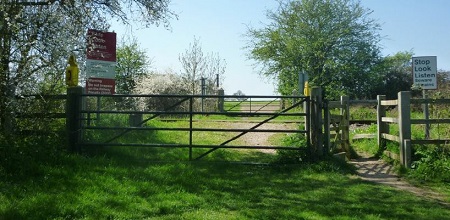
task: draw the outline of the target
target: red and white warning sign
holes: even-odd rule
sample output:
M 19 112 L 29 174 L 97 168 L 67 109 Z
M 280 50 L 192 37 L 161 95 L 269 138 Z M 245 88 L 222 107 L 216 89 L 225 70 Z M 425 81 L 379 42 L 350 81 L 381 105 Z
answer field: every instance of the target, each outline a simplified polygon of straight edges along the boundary
M 116 33 L 110 32 L 105 32 L 97 30 L 89 29 L 87 33 L 86 70 L 86 74 L 87 78 L 86 83 L 86 90 L 88 94 L 115 94 L 115 77 L 116 55 Z

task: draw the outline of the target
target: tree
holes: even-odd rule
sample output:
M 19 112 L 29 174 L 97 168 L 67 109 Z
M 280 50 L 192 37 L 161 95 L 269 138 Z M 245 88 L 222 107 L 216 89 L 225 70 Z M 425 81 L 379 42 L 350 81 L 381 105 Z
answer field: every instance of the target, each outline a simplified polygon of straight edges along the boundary
M 240 96 L 235 98 L 239 101 L 241 101 L 245 100 L 245 94 L 240 90 L 239 90 L 232 95 L 234 96 Z
M 136 86 L 137 80 L 142 77 L 148 74 L 151 63 L 145 51 L 141 49 L 135 39 L 128 43 L 124 42 L 118 47 L 116 51 L 117 55 L 116 76 L 116 87 L 117 93 L 122 94 L 130 94 Z
M 224 75 L 225 73 L 227 63 L 226 63 L 225 59 L 220 58 L 219 54 L 217 53 L 210 53 L 208 56 L 209 60 L 209 64 L 208 66 L 209 71 L 206 72 L 208 73 L 204 76 L 206 79 L 206 94 L 215 94 L 216 90 L 220 87 L 221 87 L 225 77 Z
M 40 92 L 53 93 L 62 89 L 63 85 L 62 74 L 66 65 L 67 57 L 73 53 L 79 58 L 83 58 L 85 51 L 85 37 L 86 29 L 91 28 L 106 30 L 108 26 L 106 17 L 109 16 L 117 18 L 125 23 L 130 19 L 140 19 L 144 25 L 168 25 L 169 19 L 175 16 L 168 8 L 169 0 L 121 0 L 103 1 L 91 0 L 69 1 L 58 0 L 36 1 L 20 1 L 0 0 L 0 123 L 3 131 L 9 131 L 13 125 L 14 113 L 19 108 L 14 100 L 15 95 Z
M 388 99 L 397 99 L 397 93 L 401 91 L 410 91 L 413 84 L 411 72 L 412 72 L 412 67 L 411 58 L 414 53 L 406 51 L 403 52 L 399 52 L 391 56 L 384 57 L 377 67 L 376 71 L 378 74 L 379 80 L 373 81 L 371 82 L 378 82 L 372 94 L 371 98 L 376 98 L 376 95 L 382 94 L 387 96 Z
M 138 80 L 144 78 L 149 72 L 148 68 L 150 67 L 151 63 L 145 51 L 140 48 L 135 38 L 132 40 L 126 43 L 125 41 L 118 47 L 116 51 L 117 55 L 116 76 L 116 92 L 120 94 L 131 94 L 136 87 Z M 137 107 L 136 103 L 134 98 L 126 97 L 120 98 L 119 104 L 122 108 L 127 109 L 136 109 Z
M 226 67 L 226 62 L 223 58 L 222 60 L 217 53 L 211 53 L 207 55 L 204 54 L 200 44 L 199 39 L 194 37 L 194 41 L 185 52 L 179 55 L 179 61 L 181 62 L 183 70 L 181 74 L 187 86 L 193 95 L 200 93 L 200 86 L 201 78 L 204 78 L 206 82 L 206 90 L 210 95 L 214 90 L 217 80 L 219 80 L 219 86 L 223 80 Z
M 193 95 L 199 93 L 199 81 L 202 76 L 206 75 L 208 67 L 208 63 L 207 58 L 204 54 L 198 39 L 194 37 L 194 43 L 190 44 L 188 49 L 185 50 L 185 52 L 179 55 L 179 61 L 181 62 L 183 70 L 182 74 L 181 74 L 186 84 Z
M 167 95 L 171 95 L 175 94 L 180 95 L 186 95 L 190 93 L 183 82 L 182 78 L 174 73 L 170 68 L 163 73 L 154 73 L 147 77 L 142 77 L 137 83 L 134 92 L 138 94 L 155 94 L 159 95 L 163 94 Z M 137 103 L 137 107 L 141 110 L 156 110 L 163 111 L 167 109 L 183 99 L 182 97 L 150 97 L 148 98 L 144 98 L 138 99 Z M 189 102 L 184 102 L 179 105 L 169 110 L 172 111 L 176 110 L 183 111 L 187 111 L 189 108 Z
M 379 49 L 377 45 L 380 40 L 378 32 L 380 26 L 374 20 L 369 18 L 371 12 L 361 6 L 359 1 L 347 0 L 303 0 L 299 1 L 281 1 L 278 10 L 266 14 L 271 23 L 265 27 L 260 29 L 249 28 L 247 35 L 249 39 L 247 46 L 249 52 L 248 57 L 257 61 L 261 66 L 261 75 L 277 79 L 279 92 L 284 95 L 290 95 L 298 84 L 298 76 L 300 72 L 306 72 L 309 76 L 310 84 L 325 87 L 328 94 L 356 93 L 363 89 L 366 84 L 368 75 L 373 74 L 372 67 L 379 59 Z

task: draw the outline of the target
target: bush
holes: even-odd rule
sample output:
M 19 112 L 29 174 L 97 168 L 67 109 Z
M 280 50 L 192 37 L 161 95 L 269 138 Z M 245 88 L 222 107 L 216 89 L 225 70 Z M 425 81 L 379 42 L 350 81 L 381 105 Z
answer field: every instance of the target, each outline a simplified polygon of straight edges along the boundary
M 438 146 L 440 145 L 432 146 L 430 145 L 426 146 L 422 145 L 418 145 L 415 149 L 413 158 L 412 169 L 410 172 L 410 176 L 416 179 L 425 181 L 444 182 L 450 182 L 450 150 L 448 146 Z
M 54 133 L 46 135 L 34 136 L 15 136 L 13 141 L 7 141 L 4 137 L 0 135 L 0 176 L 14 176 L 20 178 L 26 178 L 41 175 L 42 171 L 39 167 L 43 164 L 55 163 L 64 151 L 65 153 L 65 143 L 64 132 L 61 133 Z
M 182 80 L 179 76 L 172 74 L 154 74 L 142 79 L 138 83 L 134 92 L 137 94 L 164 95 L 185 95 L 189 94 L 188 90 L 187 90 L 182 82 Z M 147 98 L 142 98 L 137 100 L 138 109 L 142 110 L 159 111 L 189 111 L 189 101 L 185 101 L 176 106 L 172 107 L 174 105 L 179 102 L 184 98 L 180 97 L 178 98 L 171 97 L 151 97 Z

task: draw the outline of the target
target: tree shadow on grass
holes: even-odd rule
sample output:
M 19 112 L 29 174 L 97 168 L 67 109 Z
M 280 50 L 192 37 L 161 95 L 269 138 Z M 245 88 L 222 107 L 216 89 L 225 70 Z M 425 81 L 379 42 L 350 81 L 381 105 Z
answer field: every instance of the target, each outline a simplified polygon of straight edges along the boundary
M 244 164 L 215 161 L 203 161 L 191 162 L 180 158 L 186 158 L 186 149 L 125 148 L 119 147 L 105 149 L 89 156 L 79 155 L 62 155 L 57 159 L 41 164 L 37 163 L 36 168 L 40 170 L 36 175 L 0 181 L 0 200 L 0 219 L 33 219 L 66 218 L 70 219 L 89 218 L 97 219 L 114 218 L 134 219 L 151 218 L 162 219 L 189 218 L 244 219 L 301 219 L 305 218 L 326 219 L 446 219 L 450 214 L 450 210 L 434 202 L 422 200 L 409 193 L 351 178 L 348 175 L 354 172 L 342 163 L 330 160 L 313 163 L 281 164 Z M 220 159 L 228 159 L 231 155 L 218 151 Z M 154 158 L 163 158 L 167 160 L 162 161 Z
M 87 157 L 74 157 L 71 166 L 58 168 L 50 166 L 46 172 L 47 178 L 24 181 L 21 186 L 7 186 L 14 190 L 9 194 L 2 192 L 7 199 L 0 212 L 0 218 L 127 218 L 164 218 L 196 216 L 198 218 L 214 215 L 240 219 L 294 219 L 309 218 L 332 219 L 338 218 L 361 219 L 369 218 L 376 219 L 444 219 L 450 216 L 450 210 L 433 202 L 421 200 L 408 193 L 350 178 L 343 172 L 336 172 L 335 164 L 326 164 L 332 162 L 324 162 L 316 164 L 266 165 L 255 165 L 212 162 L 156 162 L 152 161 L 126 164 L 113 158 Z

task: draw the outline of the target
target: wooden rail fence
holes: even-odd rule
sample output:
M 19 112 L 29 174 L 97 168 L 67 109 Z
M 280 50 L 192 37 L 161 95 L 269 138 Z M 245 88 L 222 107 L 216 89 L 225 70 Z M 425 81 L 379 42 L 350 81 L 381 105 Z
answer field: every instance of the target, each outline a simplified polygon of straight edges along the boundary
M 400 163 L 406 167 L 411 167 L 412 145 L 421 144 L 445 144 L 450 143 L 450 139 L 430 139 L 428 135 L 423 139 L 413 139 L 411 132 L 411 125 L 424 124 L 426 129 L 430 124 L 450 124 L 450 118 L 430 119 L 426 116 L 425 119 L 411 119 L 411 105 L 442 104 L 450 104 L 450 99 L 411 99 L 411 93 L 407 91 L 398 92 L 398 98 L 394 100 L 386 100 L 386 96 L 380 94 L 376 100 L 367 100 L 363 101 L 353 100 L 349 100 L 348 97 L 343 96 L 340 101 L 330 101 L 322 100 L 322 93 L 321 88 L 312 88 L 310 96 L 305 106 L 305 128 L 308 138 L 312 155 L 320 157 L 324 154 L 331 152 L 345 152 L 346 156 L 350 157 L 350 142 L 349 133 L 351 120 L 350 119 L 350 105 L 361 103 L 365 104 L 376 105 L 377 117 L 377 134 L 359 135 L 370 138 L 376 136 L 379 149 L 384 149 L 386 145 L 386 140 L 397 142 L 399 143 L 399 156 Z M 68 89 L 67 96 L 60 96 L 66 99 L 66 110 L 65 114 L 69 146 L 68 147 L 70 151 L 79 152 L 80 148 L 82 121 L 80 120 L 82 112 L 82 106 L 81 97 L 82 91 L 79 87 Z M 392 106 L 398 109 L 398 115 L 395 117 L 387 117 L 387 109 Z M 388 127 L 393 124 L 398 125 L 398 134 L 394 135 Z M 223 112 L 223 99 L 219 99 L 219 112 Z M 331 109 L 338 109 L 338 113 L 331 113 Z M 261 112 L 256 114 L 267 114 Z
M 425 104 L 429 103 L 440 104 L 450 104 L 450 99 L 411 99 L 411 93 L 408 91 L 403 91 L 398 93 L 398 99 L 394 100 L 386 100 L 386 97 L 381 95 L 377 97 L 378 103 L 377 115 L 378 127 L 378 145 L 381 150 L 385 147 L 385 140 L 391 140 L 399 143 L 399 151 L 400 153 L 399 158 L 402 165 L 409 168 L 411 164 L 412 145 L 417 144 L 445 144 L 450 142 L 450 139 L 412 139 L 411 132 L 411 124 L 437 124 L 450 123 L 450 119 L 411 119 L 411 104 Z M 396 106 L 398 109 L 398 117 L 386 117 L 386 106 Z M 389 132 L 389 124 L 398 124 L 399 135 L 394 135 Z

